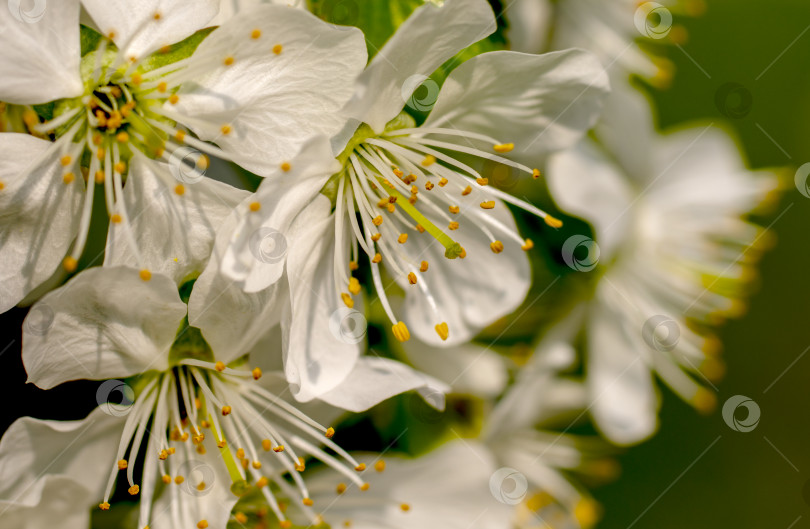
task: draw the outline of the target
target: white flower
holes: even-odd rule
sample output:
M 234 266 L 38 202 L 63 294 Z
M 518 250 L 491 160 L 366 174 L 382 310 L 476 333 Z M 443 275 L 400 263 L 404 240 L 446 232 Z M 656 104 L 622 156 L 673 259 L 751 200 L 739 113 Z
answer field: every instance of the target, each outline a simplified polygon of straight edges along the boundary
M 119 471 L 125 470 L 130 494 L 141 496 L 139 527 L 224 526 L 237 497 L 258 488 L 283 528 L 290 525 L 275 498 L 276 493 L 297 502 L 312 521 L 310 494 L 299 474 L 305 468 L 305 458 L 315 457 L 361 487 L 365 481 L 356 474 L 363 466 L 330 439 L 335 431 L 318 423 L 283 398 L 289 384 L 270 370 L 280 363 L 278 332 L 268 334 L 266 324 L 257 325 L 257 315 L 274 308 L 273 299 L 228 295 L 232 302 L 229 312 L 218 319 L 205 320 L 199 329 L 186 324 L 187 306 L 183 299 L 211 295 L 201 291 L 206 285 L 188 282 L 178 287 L 170 278 L 156 273 L 146 282 L 136 269 L 124 267 L 98 267 L 83 271 L 62 287 L 44 296 L 33 309 L 50 315 L 49 325 L 25 328 L 23 359 L 30 381 L 45 389 L 77 378 L 100 379 L 133 377 L 128 383 L 137 389 L 137 398 L 127 414 L 122 430 L 110 431 L 105 442 L 118 447 L 114 455 L 108 455 L 98 467 L 108 476 L 99 507 L 106 510 Z M 375 358 L 357 360 L 344 383 L 321 397 L 324 402 L 359 412 L 394 394 L 413 389 L 433 393 L 445 391 L 444 386 L 393 361 Z M 197 462 L 209 469 L 188 486 L 207 494 L 186 494 L 180 486 Z M 97 420 L 97 413 L 66 429 L 76 432 L 76 443 L 83 442 L 82 432 Z M 143 471 L 139 479 L 134 472 L 138 452 L 144 446 Z M 86 474 L 88 490 L 95 491 L 103 476 Z M 176 483 L 156 498 L 156 485 Z M 188 307 L 189 316 L 195 315 L 193 305 Z M 293 486 L 284 476 L 292 476 Z
M 189 11 L 183 4 L 154 0 L 134 4 L 121 0 L 87 0 L 82 4 L 102 33 L 97 49 L 81 57 L 79 45 L 79 1 L 67 0 L 48 4 L 41 19 L 31 24 L 16 20 L 7 10 L 0 17 L 0 44 L 6 52 L 0 64 L 0 100 L 17 105 L 53 103 L 53 119 L 42 123 L 30 107 L 22 115 L 30 131 L 51 141 L 13 133 L 0 133 L 0 207 L 3 213 L 0 229 L 0 252 L 6 265 L 0 279 L 4 286 L 0 309 L 6 311 L 56 271 L 61 260 L 67 272 L 74 271 L 87 239 L 95 191 L 103 193 L 111 223 L 130 246 L 130 265 L 147 269 L 129 223 L 142 212 L 128 209 L 123 185 L 140 177 L 138 169 L 164 172 L 158 179 L 170 182 L 172 173 L 179 181 L 166 188 L 182 195 L 190 159 L 200 173 L 208 166 L 208 154 L 237 163 L 256 173 L 267 174 L 287 161 L 312 134 L 335 134 L 344 124 L 334 113 L 351 97 L 352 87 L 322 82 L 331 77 L 353 78 L 366 63 L 366 50 L 360 31 L 335 29 L 302 10 L 268 4 L 240 13 L 209 34 L 189 57 L 177 59 L 172 53 L 189 53 L 176 44 L 205 26 L 217 13 L 219 1 L 204 0 Z
M 496 26 L 488 3 L 478 0 L 447 0 L 441 8 L 431 3 L 419 7 L 391 38 L 359 78 L 355 95 L 347 107 L 346 127 L 331 143 L 339 161 L 313 147 L 303 152 L 287 169 L 263 182 L 254 198 L 237 207 L 238 221 L 227 234 L 230 240 L 221 264 L 223 274 L 242 283 L 247 291 L 258 291 L 277 283 L 286 268 L 294 301 L 287 343 L 293 349 L 309 342 L 332 344 L 326 319 L 343 305 L 352 310 L 362 286 L 353 274 L 363 253 L 367 254 L 373 286 L 398 340 L 408 340 L 411 328 L 422 341 L 434 345 L 463 343 L 491 322 L 517 308 L 529 286 L 529 263 L 523 252 L 534 244 L 520 236 L 506 203 L 543 217 L 550 226 L 559 228 L 560 222 L 532 205 L 494 187 L 483 174 L 461 160 L 465 156 L 529 175 L 540 173 L 502 153 L 527 162 L 576 141 L 593 122 L 607 87 L 605 73 L 589 55 L 576 51 L 538 56 L 507 52 L 486 53 L 469 60 L 450 73 L 423 127 L 401 111 L 421 81 L 455 53 L 492 32 Z M 256 260 L 250 239 L 262 229 L 280 231 L 289 247 L 307 247 L 305 258 L 292 266 L 289 259 Z M 387 298 L 381 264 L 407 295 L 402 318 L 396 316 Z M 294 304 L 301 298 L 311 299 L 298 310 Z M 349 357 L 352 348 L 337 345 Z
M 594 228 L 604 269 L 587 312 L 588 341 L 587 372 L 593 403 L 591 411 L 601 431 L 618 445 L 638 442 L 653 433 L 657 424 L 658 396 L 653 384 L 653 372 L 676 393 L 702 411 L 712 409 L 716 397 L 702 384 L 722 374 L 722 364 L 717 357 L 719 345 L 706 326 L 724 316 L 739 314 L 753 274 L 752 266 L 770 239 L 767 232 L 742 218 L 763 201 L 776 184 L 769 174 L 749 171 L 742 164 L 737 147 L 725 132 L 712 126 L 689 128 L 665 135 L 647 137 L 648 149 L 629 144 L 612 159 L 595 142 L 587 141 L 552 158 L 548 168 L 549 187 L 563 210 L 590 220 Z M 613 160 L 635 159 L 633 166 L 618 166 Z M 651 124 L 637 121 L 640 130 L 652 130 Z

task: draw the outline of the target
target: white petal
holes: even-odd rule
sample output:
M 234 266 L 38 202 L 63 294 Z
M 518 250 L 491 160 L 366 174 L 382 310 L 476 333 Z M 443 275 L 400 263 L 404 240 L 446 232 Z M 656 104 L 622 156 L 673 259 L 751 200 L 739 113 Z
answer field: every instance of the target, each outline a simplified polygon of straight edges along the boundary
M 203 177 L 197 182 L 182 184 L 182 194 L 178 194 L 176 187 L 181 182 L 173 178 L 169 164 L 149 160 L 137 153 L 132 159 L 123 195 L 133 234 L 145 268 L 172 278 L 178 284 L 191 273 L 203 270 L 209 258 L 217 231 L 236 205 L 250 193 L 212 179 Z M 104 265 L 108 266 L 125 265 L 136 267 L 139 263 L 127 238 L 122 224 L 110 223 Z
M 211 258 L 202 274 L 197 278 L 192 290 L 188 306 L 189 324 L 199 328 L 212 349 L 216 359 L 227 363 L 249 352 L 250 348 L 273 326 L 280 321 L 281 304 L 286 302 L 286 286 L 281 282 L 256 293 L 247 293 L 233 280 L 224 276 L 220 270 L 220 262 L 237 222 L 237 212 L 232 212 L 225 220 L 221 229 L 217 234 Z
M 358 88 L 346 110 L 349 116 L 369 125 L 377 132 L 382 132 L 384 126 L 400 112 L 414 91 L 442 64 L 464 48 L 486 37 L 497 29 L 491 7 L 485 0 L 446 0 L 441 7 L 431 2 L 427 2 L 413 12 L 377 54 L 358 80 Z
M 503 11 L 508 23 L 506 33 L 510 49 L 515 51 L 529 53 L 540 53 L 546 48 L 550 29 L 554 16 L 554 5 L 548 0 L 515 0 Z
M 176 285 L 167 277 L 156 274 L 148 281 L 143 281 L 136 269 L 121 267 L 95 267 L 81 272 L 65 285 L 43 297 L 31 310 L 28 317 L 37 316 L 36 324 L 24 325 L 22 358 L 30 381 L 45 390 L 67 381 L 81 379 L 121 378 L 151 370 L 165 370 L 168 365 L 168 353 L 180 324 L 186 313 L 186 306 L 180 299 Z
M 288 241 L 290 226 L 295 218 L 318 194 L 330 176 L 339 171 L 340 166 L 332 155 L 328 140 L 324 137 L 317 137 L 305 145 L 302 150 L 290 163 L 291 167 L 288 173 L 278 169 L 261 183 L 256 193 L 244 200 L 237 210 L 238 221 L 231 233 L 230 241 L 223 255 L 221 266 L 224 275 L 238 282 L 248 292 L 255 292 L 266 288 L 277 281 L 283 273 L 287 250 L 293 241 Z M 261 205 L 260 211 L 250 211 L 250 205 L 255 202 Z
M 621 243 L 629 238 L 633 219 L 632 207 L 635 194 L 624 176 L 597 144 L 585 138 L 573 147 L 557 153 L 550 158 L 547 166 L 546 177 L 551 194 L 560 209 L 569 214 L 581 217 L 592 224 L 603 262 L 607 262 L 609 257 L 613 255 Z
M 420 370 L 450 385 L 454 393 L 464 393 L 484 397 L 493 397 L 499 395 L 508 381 L 504 357 L 489 349 L 473 343 L 463 344 L 454 347 L 442 348 L 433 347 L 415 340 L 404 342 L 403 347 L 410 363 Z
M 80 96 L 83 91 L 83 84 L 79 73 L 80 53 L 79 30 L 79 0 L 61 0 L 57 2 L 9 0 L 0 20 L 0 47 L 3 51 L 3 59 L 0 63 L 0 100 L 10 103 L 23 104 L 39 104 L 63 98 Z
M 594 56 L 581 50 L 570 50 L 539 55 L 533 55 L 504 51 L 481 54 L 467 61 L 451 72 L 441 89 L 438 99 L 425 125 L 450 127 L 489 135 L 505 143 L 515 142 L 515 148 L 509 156 L 529 162 L 534 156 L 567 147 L 577 141 L 595 122 L 601 109 L 602 100 L 608 91 L 608 76 Z
M 325 491 L 312 494 L 316 505 L 330 505 L 323 513 L 326 522 L 334 527 L 349 519 L 355 529 L 378 529 L 382 527 L 401 529 L 439 528 L 448 529 L 507 529 L 512 527 L 512 507 L 495 499 L 490 490 L 490 480 L 498 467 L 492 455 L 483 445 L 471 440 L 459 440 L 444 444 L 439 448 L 418 458 L 385 457 L 386 470 L 372 477 L 370 490 L 360 491 L 354 486 L 336 498 L 334 491 L 334 472 L 321 471 L 307 478 L 311 491 Z M 357 455 L 358 460 L 371 466 L 378 457 Z M 406 513 L 399 506 L 404 503 L 411 507 Z M 356 504 L 362 500 L 362 511 Z
M 435 300 L 438 310 L 436 315 L 427 298 L 417 285 L 410 285 L 406 278 L 396 278 L 406 293 L 405 314 L 403 320 L 420 340 L 435 346 L 452 346 L 468 341 L 483 328 L 515 310 L 526 296 L 530 283 L 529 261 L 525 253 L 515 241 L 507 238 L 498 230 L 492 231 L 504 243 L 504 250 L 499 254 L 492 253 L 490 239 L 474 225 L 484 221 L 472 217 L 473 213 L 464 214 L 467 207 L 480 211 L 480 206 L 473 201 L 479 196 L 472 194 L 467 197 L 458 197 L 463 210 L 458 219 L 461 227 L 454 231 L 445 231 L 466 250 L 467 258 L 448 259 L 444 255 L 445 249 L 427 234 L 415 234 L 409 238 L 404 248 L 416 263 L 426 259 L 430 265 L 427 272 L 418 274 L 418 282 L 424 282 Z M 497 200 L 495 208 L 482 213 L 495 219 L 513 233 L 518 232 L 514 220 L 504 203 Z M 442 342 L 434 326 L 445 321 L 449 328 L 449 338 Z M 427 214 L 439 226 L 444 229 L 446 223 Z
M 626 331 L 613 313 L 600 307 L 594 307 L 591 316 L 589 339 L 590 344 L 586 370 L 592 402 L 591 413 L 600 431 L 612 442 L 619 445 L 628 445 L 641 441 L 654 433 L 657 428 L 658 399 L 654 389 L 652 375 L 643 358 L 639 355 L 632 342 L 624 335 Z
M 354 79 L 366 64 L 366 49 L 362 33 L 355 29 L 336 29 L 303 10 L 282 6 L 266 5 L 235 16 L 207 37 L 192 56 L 189 68 L 207 71 L 181 87 L 179 103 L 164 107 L 175 114 L 180 122 L 189 126 L 204 140 L 216 141 L 238 164 L 264 177 L 277 169 L 281 163 L 291 159 L 307 139 L 319 133 L 330 137 L 343 127 L 345 119 L 337 112 L 351 96 Z M 252 32 L 257 29 L 261 32 L 260 38 L 252 39 Z M 227 124 L 232 130 L 227 134 L 222 134 L 222 127 Z M 229 66 L 223 62 L 230 56 L 235 61 Z M 280 54 L 272 51 L 277 44 L 282 47 Z
M 210 25 L 221 25 L 239 13 L 247 11 L 257 6 L 264 4 L 275 4 L 306 9 L 306 0 L 220 0 L 220 5 L 219 12 L 215 18 L 210 22 Z
M 136 3 L 125 0 L 82 0 L 83 5 L 104 35 L 113 35 L 112 39 L 125 56 L 141 58 L 164 46 L 177 43 L 208 25 L 219 9 L 219 0 L 198 0 L 190 10 L 187 4 L 170 0 L 140 0 Z
M 444 409 L 444 394 L 450 391 L 450 387 L 435 378 L 423 374 L 397 361 L 379 357 L 362 357 L 355 363 L 354 368 L 345 380 L 335 388 L 317 397 L 334 406 L 355 412 L 361 412 L 395 395 L 412 390 L 419 390 L 429 404 L 440 409 Z
M 0 191 L 0 254 L 3 264 L 0 274 L 0 313 L 10 309 L 41 283 L 49 278 L 59 266 L 77 232 L 84 185 L 81 177 L 68 184 L 63 183 L 59 161 L 60 152 L 46 152 L 53 144 L 24 134 L 4 133 L 0 135 L 0 181 L 3 185 Z
M 88 526 L 90 506 L 100 501 L 109 467 L 98 463 L 108 461 L 112 464 L 125 418 L 106 414 L 97 408 L 86 418 L 79 421 L 48 421 L 24 417 L 15 421 L 4 434 L 0 443 L 0 523 L 4 527 L 21 527 L 34 529 L 47 526 L 37 524 L 52 521 L 62 527 L 79 528 Z
M 359 312 L 353 312 L 340 301 L 334 282 L 333 258 L 334 252 L 334 220 L 329 199 L 321 195 L 300 215 L 292 229 L 297 244 L 292 244 L 287 258 L 287 271 L 290 293 L 290 304 L 282 320 L 282 326 L 285 355 L 285 372 L 296 399 L 306 402 L 336 387 L 349 375 L 358 357 L 365 333 L 365 320 Z M 346 318 L 358 317 L 358 333 L 344 335 L 341 331 L 341 323 Z

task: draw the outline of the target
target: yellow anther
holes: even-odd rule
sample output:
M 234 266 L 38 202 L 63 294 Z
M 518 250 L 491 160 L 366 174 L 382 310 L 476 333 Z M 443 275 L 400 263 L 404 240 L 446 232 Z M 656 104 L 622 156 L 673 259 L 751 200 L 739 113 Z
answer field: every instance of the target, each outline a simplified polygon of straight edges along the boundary
M 201 427 L 206 428 L 210 428 L 210 423 L 206 420 L 202 420 L 200 424 Z
M 122 218 L 120 214 L 116 213 L 110 217 L 111 222 L 115 224 L 119 224 L 122 220 Z
M 563 226 L 563 225 L 562 221 L 550 215 L 546 215 L 545 219 L 544 217 L 544 222 L 549 226 L 553 228 L 559 228 Z
M 70 155 L 65 155 L 60 158 L 60 162 L 62 166 L 67 166 L 71 164 L 72 158 Z
M 240 460 L 245 458 L 245 452 L 243 448 L 239 448 L 236 453 L 236 454 L 237 459 L 241 459 Z
M 252 462 L 252 467 L 255 469 L 260 469 L 262 465 L 260 461 L 257 460 Z
M 163 449 L 164 450 L 160 450 L 159 455 L 159 459 L 161 460 L 165 460 L 168 458 L 168 454 L 169 455 L 167 450 Z
M 491 242 L 490 247 L 493 253 L 497 254 L 501 253 L 504 249 L 504 246 L 502 242 L 496 240 L 496 241 Z
M 259 211 L 260 207 L 261 209 L 261 204 L 258 202 L 251 202 L 249 205 L 249 207 L 250 211 L 254 212 Z
M 239 523 L 243 525 L 247 523 L 248 521 L 248 516 L 241 512 L 237 512 L 235 513 L 234 514 L 234 519 Z
M 171 476 L 167 474 L 166 474 L 162 476 L 162 480 L 164 484 L 170 484 L 172 480 L 171 481 Z
M 425 189 L 429 191 L 433 189 L 434 188 L 434 184 L 432 182 L 428 181 L 426 181 L 425 185 Z
M 169 97 L 169 101 L 172 105 L 176 105 L 179 101 L 179 97 L 177 94 L 173 94 Z
M 302 503 L 307 506 L 311 506 L 313 505 L 313 501 L 312 499 L 307 497 L 302 499 Z
M 174 480 L 177 485 L 179 485 L 183 483 L 184 481 L 184 477 L 181 475 L 177 475 Z
M 163 45 L 159 50 L 160 53 L 165 54 L 169 53 L 171 51 L 172 47 L 171 45 Z
M 381 233 L 376 233 L 371 236 L 372 241 L 375 242 L 379 241 L 381 237 Z
M 360 486 L 360 490 L 362 491 L 366 491 L 369 490 L 370 486 L 370 484 L 368 483 L 364 483 Z
M 126 166 L 124 162 L 119 162 L 115 164 L 114 165 L 114 169 L 117 173 L 122 174 L 123 174 L 126 169 Z
M 152 275 L 150 271 L 146 269 L 142 269 L 139 273 L 140 278 L 144 281 L 148 281 L 151 279 Z
M 299 472 L 303 472 L 305 469 L 305 465 L 304 460 L 301 456 L 298 459 L 298 463 L 299 464 L 295 465 L 295 470 Z
M 270 451 L 272 448 L 272 444 L 270 440 L 268 439 L 263 439 L 261 443 L 261 445 L 264 451 Z
M 435 163 L 437 161 L 436 160 L 435 156 L 429 154 L 425 156 L 425 157 L 421 162 L 421 166 L 427 167 Z
M 283 48 L 284 47 L 280 44 L 277 44 L 273 46 L 272 50 L 274 54 L 278 55 L 282 52 Z
M 495 206 L 495 201 L 485 201 L 480 204 L 481 209 L 493 209 Z
M 536 168 L 535 167 L 532 171 L 532 176 L 535 180 L 536 179 L 540 178 L 541 174 L 539 170 Z
M 0 181 L 0 190 L 3 190 L 5 188 L 5 184 L 4 183 Z
M 411 189 L 410 190 L 411 194 L 415 195 L 418 194 L 418 188 L 416 185 L 412 185 Z
M 402 503 L 400 506 L 400 509 L 404 512 L 408 512 L 410 509 L 410 505 L 406 503 Z
M 105 174 L 103 171 L 99 170 L 97 171 L 96 171 L 94 175 L 95 181 L 98 185 L 104 183 L 105 179 Z
M 232 409 L 230 406 L 226 405 L 221 408 L 221 412 L 223 416 L 226 416 L 230 414 L 232 410 Z
M 503 144 L 497 144 L 493 146 L 493 148 L 496 152 L 501 153 L 507 153 L 513 150 L 514 148 L 514 143 L 507 143 Z
M 443 341 L 446 341 L 449 335 L 449 330 L 448 325 L 445 321 L 441 323 L 436 325 L 435 329 L 437 333 Z
M 235 60 L 233 56 L 228 56 L 224 59 L 223 64 L 226 66 L 230 66 L 235 63 L 234 62 Z
M 220 372 L 223 372 L 226 368 L 226 367 L 225 363 L 221 361 L 217 361 L 215 364 L 215 369 Z
M 466 258 L 466 251 L 462 246 L 461 251 L 459 254 L 459 257 L 462 259 Z
M 459 223 L 454 221 L 449 223 L 448 228 L 451 230 L 457 230 L 459 227 Z
M 417 224 L 415 227 L 419 233 L 425 233 L 426 230 L 425 229 L 421 224 Z
M 290 162 L 286 161 L 285 161 L 280 164 L 281 171 L 288 172 L 291 170 L 291 166 Z
M 472 190 L 471 186 L 467 186 L 462 192 L 462 196 L 466 196 L 470 194 L 472 191 Z
M 395 168 L 394 167 L 393 172 L 397 177 L 401 178 L 404 176 L 404 172 L 397 168 Z
M 365 463 L 360 463 L 355 468 L 356 471 L 361 472 L 365 470 L 366 468 L 366 467 Z
M 139 492 L 139 487 L 138 485 L 134 485 L 128 488 L 128 493 L 133 496 L 138 494 Z
M 262 376 L 262 370 L 258 367 L 257 367 L 252 370 L 252 375 L 254 379 L 255 380 L 259 380 Z
M 258 29 L 254 29 L 251 33 L 251 38 L 255 40 L 255 39 L 259 39 L 261 36 L 261 30 L 257 28 Z
M 411 285 L 415 285 L 417 282 L 417 277 L 414 272 L 410 272 L 407 277 L 408 277 L 408 280 Z
M 103 147 L 99 147 L 96 152 L 97 159 L 102 160 L 104 160 L 106 152 L 104 148 Z
M 410 337 L 409 331 L 406 325 L 401 320 L 398 323 L 392 326 L 392 331 L 395 337 L 398 341 L 403 342 L 408 341 Z M 365 467 L 362 463 L 361 466 Z
M 116 136 L 116 140 L 120 143 L 124 143 L 128 141 L 129 141 L 129 137 L 128 133 L 124 132 L 119 132 Z
M 201 520 L 197 523 L 197 528 L 200 529 L 207 529 L 208 527 L 208 523 L 205 519 Z
M 700 414 L 708 414 L 713 412 L 716 406 L 717 402 L 716 396 L 709 390 L 703 387 L 699 387 L 691 399 L 691 403 Z
M 102 136 L 99 134 L 95 134 L 92 139 L 93 144 L 97 146 L 101 145 L 101 144 L 103 140 Z
M 176 140 L 180 143 L 183 143 L 186 135 L 186 132 L 182 130 L 177 130 L 174 136 Z
M 227 446 L 227 442 L 226 439 L 221 439 L 216 443 L 218 448 L 224 448 Z
M 379 215 L 372 219 L 372 223 L 377 227 L 381 225 L 383 221 L 383 217 Z
M 356 278 L 352 277 L 349 279 L 349 283 L 348 288 L 350 292 L 354 295 L 355 295 L 359 294 L 361 290 L 361 286 L 359 282 Z
M 325 433 L 325 437 L 330 438 L 330 439 L 334 436 L 335 432 L 334 428 L 332 427 L 328 427 Z
M 389 203 L 387 206 L 387 209 L 389 213 L 394 213 L 395 209 L 395 205 L 393 203 Z
M 185 187 L 181 184 L 177 184 L 174 189 L 174 190 L 177 195 L 182 196 L 185 192 Z
M 345 305 L 349 308 L 353 308 L 354 306 L 354 301 L 349 294 L 345 293 L 341 293 L 341 298 Z
M 341 482 L 337 485 L 336 490 L 337 494 L 342 494 L 347 490 L 347 486 L 346 484 Z
M 527 251 L 531 250 L 534 246 L 534 242 L 530 239 L 526 239 L 524 243 L 521 247 L 522 250 Z
M 175 447 L 170 447 L 168 450 L 170 455 L 174 454 L 176 451 Z
M 119 470 L 122 470 L 127 468 L 128 467 L 128 463 L 126 459 L 122 459 L 117 462 L 117 466 Z
M 210 163 L 209 157 L 208 156 L 203 154 L 197 159 L 195 164 L 198 169 L 203 171 L 207 169 Z
M 258 488 L 262 488 L 266 486 L 269 482 L 267 478 L 263 476 L 256 481 L 256 487 Z
M 377 264 L 381 262 L 382 258 L 382 257 L 380 253 L 376 253 L 374 257 L 371 259 L 372 263 Z
M 379 460 L 375 463 L 374 467 L 377 472 L 381 472 L 385 470 L 386 466 L 385 461 L 383 460 Z
M 452 205 L 454 206 L 449 206 L 449 209 L 450 213 L 454 214 L 458 214 L 460 210 L 459 206 Z
M 438 185 L 441 187 L 445 187 L 448 182 L 449 181 L 445 178 L 443 177 L 439 179 Z
M 359 267 L 358 263 L 355 261 L 350 261 L 349 266 L 350 271 L 354 271 L 358 269 Z
M 223 135 L 227 135 L 231 133 L 232 132 L 232 128 L 230 125 L 226 124 L 225 124 L 220 129 Z
M 399 235 L 398 240 L 397 238 L 398 243 L 403 244 L 407 241 L 408 237 L 408 234 L 404 233 L 403 233 Z
M 420 272 L 425 272 L 428 270 L 429 266 L 429 265 L 428 261 L 422 261 L 420 265 Z
M 488 178 L 477 178 L 476 180 L 477 184 L 481 186 L 485 186 L 489 184 Z
M 75 176 L 73 172 L 68 172 L 63 175 L 63 181 L 65 184 L 69 184 L 73 182 L 75 180 Z
M 382 208 L 386 208 L 388 204 L 388 200 L 385 198 L 383 198 L 379 200 L 377 204 L 377 207 Z
M 285 449 L 284 445 L 280 445 L 273 448 L 273 450 L 274 452 L 279 453 L 283 452 Z
M 162 93 L 165 93 L 168 87 L 166 82 L 160 82 L 157 87 L 157 90 Z
M 108 502 L 104 502 L 99 504 L 99 509 L 105 511 L 110 509 L 110 505 Z

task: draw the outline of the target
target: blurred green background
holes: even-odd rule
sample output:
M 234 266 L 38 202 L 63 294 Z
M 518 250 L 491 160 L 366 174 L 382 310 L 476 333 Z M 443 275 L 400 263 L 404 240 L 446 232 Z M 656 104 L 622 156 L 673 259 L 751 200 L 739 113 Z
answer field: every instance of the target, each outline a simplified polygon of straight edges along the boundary
M 650 441 L 626 452 L 620 459 L 624 471 L 619 480 L 594 492 L 606 508 L 601 529 L 759 527 L 778 529 L 810 527 L 810 350 L 807 267 L 810 257 L 806 227 L 810 226 L 810 201 L 791 186 L 766 221 L 778 238 L 778 245 L 762 260 L 760 292 L 753 296 L 747 316 L 731 322 L 721 331 L 729 370 L 719 387 L 719 405 L 736 394 L 752 398 L 762 410 L 758 427 L 750 433 L 735 432 L 724 423 L 720 410 L 708 417 L 699 416 L 671 394 L 664 399 L 660 433 Z M 678 69 L 671 87 L 665 91 L 653 91 L 662 128 L 699 118 L 727 122 L 738 132 L 751 167 L 789 166 L 791 178 L 796 168 L 810 160 L 810 4 L 807 0 L 707 0 L 708 12 L 700 18 L 677 20 L 688 28 L 689 40 L 682 46 L 662 50 Z M 735 93 L 722 104 L 718 102 L 730 85 Z

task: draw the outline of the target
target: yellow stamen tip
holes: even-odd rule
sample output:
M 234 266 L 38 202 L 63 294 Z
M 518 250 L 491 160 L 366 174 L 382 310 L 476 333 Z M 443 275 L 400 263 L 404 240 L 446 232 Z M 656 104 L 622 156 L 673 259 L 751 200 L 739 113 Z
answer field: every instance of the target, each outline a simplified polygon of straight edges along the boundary
M 448 325 L 445 321 L 441 323 L 436 325 L 435 329 L 437 333 L 443 341 L 446 341 L 449 335 L 449 330 Z
M 70 256 L 64 258 L 62 265 L 65 271 L 72 272 L 76 270 L 78 264 L 76 259 Z
M 152 275 L 150 271 L 146 269 L 142 269 L 139 273 L 140 278 L 144 281 L 148 281 L 151 279 Z
M 348 288 L 350 292 L 354 295 L 360 294 L 361 288 L 359 281 L 356 278 L 352 277 L 349 280 L 349 284 Z
M 410 272 L 407 277 L 410 284 L 413 285 L 417 284 L 417 277 L 415 273 L 411 272 Z
M 229 66 L 233 65 L 235 60 L 233 56 L 228 56 L 224 59 L 223 63 L 225 66 Z
M 345 305 L 349 308 L 353 308 L 354 304 L 354 302 L 350 295 L 346 293 L 341 293 L 341 298 Z
M 226 405 L 227 406 L 223 406 L 221 410 L 222 415 L 225 416 L 229 415 L 231 413 L 232 409 L 231 407 Z
M 208 527 L 208 523 L 205 519 L 201 520 L 197 523 L 197 528 L 200 529 L 207 529 Z
M 459 227 L 459 223 L 454 221 L 448 224 L 448 228 L 451 230 L 457 230 Z
M 226 368 L 226 367 L 225 363 L 221 361 L 217 361 L 215 364 L 215 369 L 220 372 L 224 371 Z
M 427 167 L 434 164 L 436 160 L 435 156 L 429 154 L 425 156 L 425 157 L 421 162 L 421 166 Z
M 280 167 L 282 171 L 287 172 L 291 170 L 291 165 L 289 162 L 285 161 L 280 164 Z
M 335 432 L 334 428 L 332 427 L 328 427 L 325 433 L 325 435 L 326 437 L 331 439 L 334 436 Z
M 495 201 L 485 201 L 480 204 L 481 209 L 493 209 L 495 206 Z
M 361 491 L 365 491 L 369 490 L 370 486 L 370 484 L 368 483 L 363 483 L 360 488 Z
M 307 506 L 312 506 L 313 504 L 313 500 L 310 498 L 303 498 L 302 501 L 303 504 Z
M 403 503 L 400 505 L 400 509 L 404 512 L 408 512 L 410 509 L 410 508 L 409 504 Z
M 128 467 L 128 463 L 126 459 L 122 459 L 117 462 L 118 469 L 122 470 L 127 468 Z
M 514 148 L 514 143 L 507 143 L 503 144 L 497 144 L 493 146 L 493 148 L 496 152 L 501 153 L 506 153 L 511 152 Z
M 535 180 L 536 179 L 540 178 L 541 174 L 539 170 L 536 168 L 534 168 L 532 172 L 532 176 Z
M 108 502 L 104 502 L 99 504 L 99 509 L 105 511 L 110 509 L 110 505 Z
M 138 485 L 134 485 L 128 488 L 128 493 L 133 496 L 138 494 L 139 492 L 139 487 Z
M 257 29 L 254 29 L 251 33 L 251 38 L 255 40 L 255 39 L 259 39 L 261 36 L 261 30 Z
M 169 97 L 169 101 L 172 105 L 176 105 L 179 101 L 179 97 L 177 94 L 173 94 Z
M 273 450 L 274 452 L 279 453 L 283 452 L 285 449 L 284 445 L 280 445 L 273 448 Z
M 71 163 L 72 159 L 73 158 L 69 155 L 65 155 L 60 158 L 60 162 L 62 166 L 67 166 Z
M 259 380 L 262 376 L 262 370 L 258 367 L 257 367 L 252 370 L 252 375 L 254 379 L 255 380 Z
M 256 481 L 256 487 L 258 488 L 262 488 L 266 486 L 269 482 L 267 478 L 263 476 Z
M 522 250 L 527 251 L 531 250 L 534 246 L 533 240 L 529 239 L 525 239 L 525 243 L 521 246 Z
M 717 402 L 716 396 L 708 389 L 700 387 L 695 393 L 691 400 L 692 404 L 699 413 L 704 414 L 710 414 L 715 410 Z
M 337 495 L 338 494 L 343 494 L 347 489 L 347 485 L 344 483 L 339 483 L 336 488 Z
M 223 135 L 227 135 L 231 133 L 232 132 L 232 128 L 231 126 L 226 124 L 227 125 L 223 125 L 220 129 Z
M 72 183 L 75 179 L 75 175 L 71 172 L 63 174 L 63 183 L 68 184 Z
M 398 240 L 397 238 L 398 243 L 403 244 L 407 241 L 408 237 L 408 234 L 404 233 L 403 233 L 399 235 Z
M 545 219 L 544 217 L 544 222 L 549 226 L 553 228 L 559 228 L 563 226 L 563 222 L 560 220 L 550 215 L 546 215 Z
M 261 209 L 261 204 L 258 202 L 251 202 L 249 205 L 249 207 L 250 211 L 254 212 L 259 211 L 260 207 Z
M 493 241 L 490 245 L 490 247 L 493 253 L 497 254 L 501 253 L 504 249 L 504 244 L 500 241 Z
M 409 331 L 406 325 L 401 320 L 398 323 L 392 326 L 392 331 L 395 337 L 398 341 L 403 342 L 408 341 L 410 337 Z M 361 464 L 364 468 L 366 467 Z
M 372 259 L 372 263 L 377 264 L 381 262 L 382 258 L 381 254 L 380 253 L 376 253 L 374 257 Z
M 274 54 L 278 55 L 282 52 L 283 48 L 284 47 L 280 44 L 277 44 L 273 46 L 272 50 Z
M 380 226 L 382 224 L 383 220 L 382 216 L 379 215 L 372 219 L 372 223 L 376 226 Z
M 449 208 L 450 213 L 454 214 L 458 214 L 460 210 L 459 206 L 449 206 L 448 210 Z

